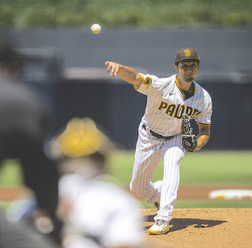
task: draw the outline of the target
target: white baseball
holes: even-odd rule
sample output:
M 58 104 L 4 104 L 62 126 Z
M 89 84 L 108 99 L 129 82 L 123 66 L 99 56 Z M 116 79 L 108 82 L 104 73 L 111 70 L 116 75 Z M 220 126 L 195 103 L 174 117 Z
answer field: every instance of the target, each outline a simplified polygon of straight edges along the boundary
M 93 24 L 91 27 L 91 29 L 92 33 L 97 34 L 99 34 L 101 30 L 101 26 L 98 24 Z

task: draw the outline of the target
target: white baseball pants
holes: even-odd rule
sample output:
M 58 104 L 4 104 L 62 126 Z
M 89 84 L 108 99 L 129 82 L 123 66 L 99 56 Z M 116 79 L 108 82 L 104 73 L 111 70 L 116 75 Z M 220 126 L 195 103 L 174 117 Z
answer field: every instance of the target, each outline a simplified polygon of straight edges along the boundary
M 131 191 L 137 196 L 150 203 L 160 202 L 160 209 L 153 220 L 162 219 L 166 221 L 170 221 L 172 212 L 176 201 L 180 178 L 180 163 L 184 156 L 185 150 L 182 145 L 182 140 L 181 135 L 177 135 L 167 141 L 152 136 L 148 129 L 144 130 L 141 123 L 139 127 L 139 134 L 135 154 L 135 158 L 132 179 L 130 186 Z M 163 184 L 157 183 L 152 183 L 151 180 L 154 172 L 159 163 L 161 158 L 163 159 L 164 163 Z

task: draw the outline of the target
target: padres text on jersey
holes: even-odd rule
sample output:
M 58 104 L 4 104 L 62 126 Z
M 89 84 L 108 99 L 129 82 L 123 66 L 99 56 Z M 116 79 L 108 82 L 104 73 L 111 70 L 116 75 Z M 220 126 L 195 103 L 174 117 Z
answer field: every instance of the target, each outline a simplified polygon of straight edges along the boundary
M 168 115 L 179 119 L 182 118 L 182 114 L 185 113 L 191 117 L 191 119 L 196 117 L 194 116 L 197 115 L 201 113 L 201 111 L 197 109 L 193 108 L 189 106 L 178 104 L 169 104 L 163 101 L 161 101 L 160 105 L 158 108 L 160 111 L 164 110 L 167 115 L 168 113 Z

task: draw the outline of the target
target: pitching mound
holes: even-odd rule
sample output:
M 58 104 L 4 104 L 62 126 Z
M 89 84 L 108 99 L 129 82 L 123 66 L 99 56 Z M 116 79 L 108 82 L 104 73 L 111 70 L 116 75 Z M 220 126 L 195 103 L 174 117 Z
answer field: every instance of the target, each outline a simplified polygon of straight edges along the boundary
M 163 247 L 172 248 L 214 248 L 219 247 L 226 248 L 245 248 L 252 247 L 252 209 L 175 209 L 172 216 L 173 218 L 170 224 L 171 228 L 169 233 L 165 235 L 148 235 L 148 228 L 154 223 L 153 218 L 156 214 L 154 209 L 143 210 L 143 214 L 146 218 L 144 225 L 147 239 L 152 248 L 165 248 Z

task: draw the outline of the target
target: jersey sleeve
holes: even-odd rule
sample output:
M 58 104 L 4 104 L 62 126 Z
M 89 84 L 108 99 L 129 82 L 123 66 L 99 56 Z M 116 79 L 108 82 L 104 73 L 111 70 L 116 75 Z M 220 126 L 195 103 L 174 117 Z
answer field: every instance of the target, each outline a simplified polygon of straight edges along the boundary
M 157 77 L 153 75 L 148 74 L 144 74 L 140 73 L 140 74 L 142 77 L 142 81 L 138 87 L 135 87 L 135 91 L 136 90 L 141 93 L 147 95 L 151 95 L 158 92 L 162 89 L 164 85 L 162 81 Z
M 195 118 L 196 123 L 202 125 L 210 126 L 211 124 L 212 108 L 212 100 L 209 94 L 206 91 L 206 94 L 204 98 L 204 110 L 198 115 Z

